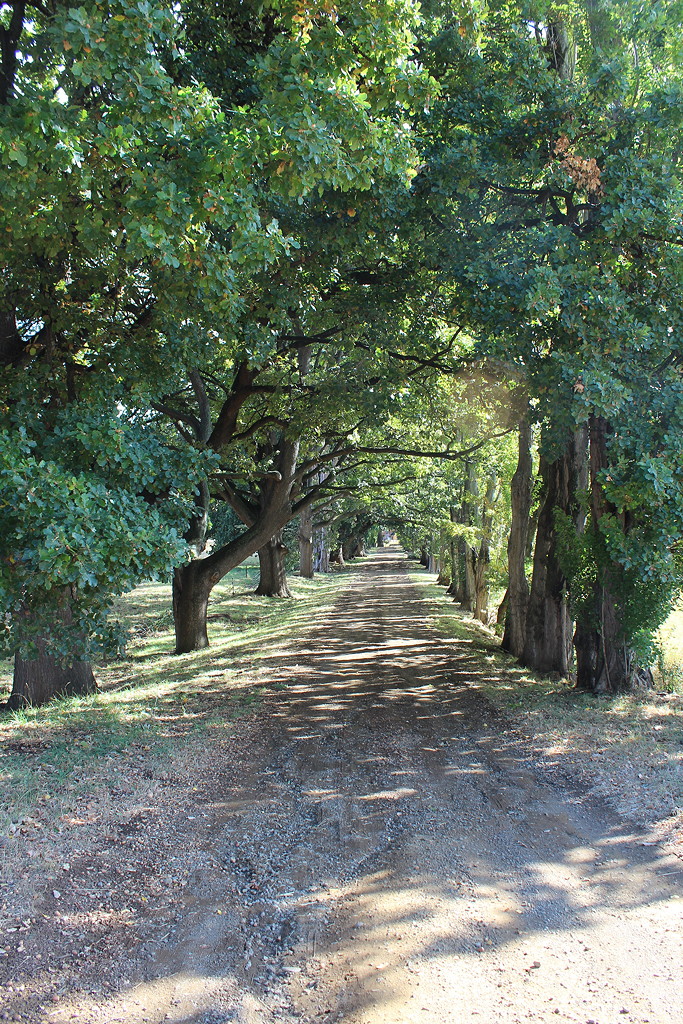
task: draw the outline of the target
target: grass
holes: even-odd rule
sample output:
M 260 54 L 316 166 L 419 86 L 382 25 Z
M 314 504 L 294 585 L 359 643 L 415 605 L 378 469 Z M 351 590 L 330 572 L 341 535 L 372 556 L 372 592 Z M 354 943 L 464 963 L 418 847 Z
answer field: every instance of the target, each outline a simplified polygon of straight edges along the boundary
M 683 834 L 683 694 L 670 685 L 676 665 L 683 666 L 683 609 L 679 609 L 666 625 L 662 635 L 665 675 L 657 677 L 658 690 L 629 694 L 595 696 L 575 690 L 570 681 L 544 679 L 519 667 L 509 655 L 499 649 L 500 638 L 462 612 L 416 563 L 411 576 L 424 595 L 433 625 L 442 636 L 474 640 L 483 664 L 487 666 L 486 680 L 478 684 L 488 699 L 531 739 L 540 757 L 568 770 L 623 813 L 637 821 L 656 826 L 661 834 Z
M 661 647 L 661 652 L 655 670 L 658 688 L 683 695 L 683 603 L 679 603 L 659 630 L 659 639 Z
M 330 606 L 352 570 L 344 570 L 309 580 L 292 577 L 289 581 L 295 600 L 285 601 L 254 596 L 259 569 L 252 565 L 232 571 L 214 590 L 209 611 L 210 649 L 185 655 L 175 655 L 169 586 L 144 584 L 119 602 L 115 614 L 126 624 L 131 638 L 124 658 L 95 667 L 101 691 L 86 698 L 56 700 L 49 705 L 0 715 L 0 835 L 12 833 L 37 815 L 42 821 L 65 819 L 93 795 L 101 798 L 109 776 L 125 773 L 125 763 L 137 757 L 159 764 L 168 761 L 180 746 L 204 737 L 225 735 L 236 718 L 245 715 L 262 701 L 267 690 L 254 684 L 253 670 L 289 636 L 304 629 L 314 613 Z M 5 663 L 0 670 L 0 702 L 11 687 L 11 665 Z

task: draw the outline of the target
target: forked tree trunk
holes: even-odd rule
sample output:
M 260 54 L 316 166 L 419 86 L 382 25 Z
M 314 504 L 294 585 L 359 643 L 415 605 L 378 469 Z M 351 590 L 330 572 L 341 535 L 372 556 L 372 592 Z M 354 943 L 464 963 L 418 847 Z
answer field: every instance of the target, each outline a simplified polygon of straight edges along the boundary
M 525 641 L 525 625 L 529 593 L 525 567 L 532 489 L 531 425 L 526 418 L 519 423 L 518 463 L 511 482 L 511 497 L 512 517 L 507 549 L 508 561 L 508 600 L 505 617 L 505 628 L 501 647 L 517 658 L 523 657 Z
M 299 532 L 300 576 L 304 578 L 312 578 L 314 574 L 313 528 L 312 513 L 310 507 L 300 512 L 299 523 Z
M 575 637 L 577 664 L 576 687 L 596 693 L 627 691 L 652 687 L 654 682 L 651 670 L 639 664 L 625 638 L 614 592 L 614 573 L 607 567 L 601 567 L 594 587 L 592 609 L 583 609 L 582 621 L 578 621 Z M 618 515 L 616 509 L 606 501 L 600 477 L 602 472 L 608 466 L 607 449 L 608 423 L 601 417 L 592 416 L 589 421 L 590 451 L 591 530 L 598 531 L 601 518 L 607 514 L 620 521 L 622 529 L 626 534 L 631 526 L 627 513 Z
M 254 521 L 251 516 L 242 516 L 246 528 L 244 532 L 222 547 L 175 570 L 173 584 L 173 607 L 176 642 L 176 653 L 184 653 L 208 647 L 207 620 L 208 600 L 213 587 L 230 571 L 243 563 L 245 559 L 265 545 L 293 516 L 291 491 L 300 442 L 283 440 L 280 446 L 276 472 L 268 475 L 261 485 L 259 512 Z M 238 502 L 234 509 L 240 516 L 242 503 Z
M 255 594 L 262 596 L 285 598 L 291 598 L 291 593 L 288 586 L 286 574 L 286 560 L 287 548 L 282 541 L 282 531 L 278 531 L 269 541 L 258 550 L 258 554 L 260 569 L 260 579 Z
M 49 653 L 49 644 L 38 639 L 36 657 L 25 659 L 16 653 L 14 663 L 13 689 L 6 703 L 8 709 L 15 710 L 30 706 L 40 706 L 57 697 L 66 696 L 84 696 L 97 691 L 97 685 L 90 662 L 77 661 L 65 666 L 59 660 Z M 59 608 L 55 613 L 56 618 L 67 626 L 72 619 L 70 590 L 65 589 Z
M 576 494 L 586 483 L 586 464 L 587 430 L 581 428 L 576 431 L 562 456 L 551 463 L 541 458 L 541 471 L 544 487 L 543 499 L 539 515 L 534 556 L 532 583 L 525 624 L 525 642 L 521 662 L 527 667 L 542 674 L 558 673 L 566 678 L 572 673 L 572 625 L 567 596 L 567 581 L 559 562 L 558 539 L 555 524 L 556 512 L 561 511 L 573 518 L 577 530 L 581 528 L 583 516 Z

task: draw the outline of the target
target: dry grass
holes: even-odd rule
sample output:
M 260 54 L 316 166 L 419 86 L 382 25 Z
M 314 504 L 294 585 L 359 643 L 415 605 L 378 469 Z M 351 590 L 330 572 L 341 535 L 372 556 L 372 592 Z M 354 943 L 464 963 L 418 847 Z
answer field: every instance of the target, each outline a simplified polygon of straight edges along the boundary
M 653 829 L 658 836 L 683 839 L 683 694 L 670 686 L 650 692 L 597 697 L 576 691 L 568 680 L 552 681 L 531 675 L 500 649 L 497 636 L 459 610 L 423 570 L 416 568 L 412 577 L 419 583 L 430 606 L 432 620 L 442 635 L 476 637 L 482 658 L 489 666 L 489 680 L 480 685 L 490 701 L 530 738 L 539 757 L 587 785 L 592 792 L 608 800 L 620 813 Z M 664 639 L 667 665 L 683 664 L 683 610 L 677 611 L 668 624 Z
M 56 827 L 96 806 L 101 817 L 108 801 L 117 801 L 118 782 L 135 775 L 135 765 L 142 762 L 155 775 L 186 745 L 230 731 L 233 721 L 260 703 L 266 691 L 254 685 L 249 674 L 268 653 L 305 624 L 317 610 L 330 606 L 352 570 L 306 580 L 293 577 L 290 581 L 295 600 L 285 602 L 253 595 L 258 570 L 250 566 L 236 570 L 215 588 L 209 614 L 210 649 L 180 656 L 173 654 L 173 629 L 169 588 L 156 583 L 142 586 L 120 602 L 117 612 L 127 624 L 131 637 L 125 658 L 95 668 L 101 692 L 87 698 L 58 700 L 43 708 L 0 714 L 0 876 L 9 851 L 1 836 Z M 0 665 L 0 703 L 11 688 L 11 664 Z

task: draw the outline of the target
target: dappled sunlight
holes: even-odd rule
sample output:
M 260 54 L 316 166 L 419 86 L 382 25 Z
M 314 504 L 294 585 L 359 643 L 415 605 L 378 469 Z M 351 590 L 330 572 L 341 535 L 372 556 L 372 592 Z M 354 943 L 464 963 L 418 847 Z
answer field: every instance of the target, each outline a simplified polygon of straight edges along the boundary
M 201 841 L 201 868 L 194 871 L 175 926 L 169 922 L 145 948 L 144 978 L 126 978 L 115 991 L 63 1000 L 45 1016 L 50 1024 L 94 1019 L 104 1024 L 197 1024 L 227 1020 L 273 1021 L 289 1005 L 299 1018 L 366 1024 L 513 1022 L 533 1004 L 538 1020 L 623 1020 L 621 992 L 629 991 L 629 1006 L 652 1021 L 683 1018 L 683 973 L 671 967 L 667 996 L 651 985 L 641 999 L 641 975 L 654 976 L 681 924 L 683 872 L 677 859 L 649 844 L 634 826 L 593 812 L 581 795 L 544 782 L 524 743 L 480 693 L 491 673 L 475 637 L 447 642 L 428 625 L 421 602 L 404 602 L 405 559 L 390 550 L 365 563 L 332 611 L 322 612 L 298 642 L 298 611 L 272 621 L 270 633 L 261 620 L 230 637 L 219 634 L 211 651 L 158 661 L 159 683 L 102 693 L 96 700 L 132 717 L 151 708 L 160 733 L 226 722 L 240 695 L 262 694 L 267 711 L 245 749 L 225 745 L 228 771 L 192 811 L 208 822 Z M 95 872 L 92 910 L 67 915 L 56 904 L 45 912 L 45 926 L 96 931 L 105 921 L 112 937 L 132 936 L 151 911 L 143 901 L 115 904 L 113 878 Z M 164 810 L 164 789 L 150 783 L 125 827 L 127 844 Z M 279 944 L 270 937 L 284 921 L 292 938 Z M 597 981 L 609 976 L 620 979 L 607 991 Z M 372 596 L 358 596 L 372 572 Z M 252 644 L 247 672 L 239 660 Z M 108 810 L 93 806 L 82 822 Z M 109 773 L 119 765 L 114 755 L 107 761 Z M 157 904 L 164 915 L 163 886 Z

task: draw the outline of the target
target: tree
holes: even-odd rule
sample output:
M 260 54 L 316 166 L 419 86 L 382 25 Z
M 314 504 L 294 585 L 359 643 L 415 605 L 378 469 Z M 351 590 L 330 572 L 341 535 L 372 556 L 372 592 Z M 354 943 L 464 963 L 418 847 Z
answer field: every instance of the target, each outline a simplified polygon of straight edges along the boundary
M 410 155 L 405 132 L 395 113 L 419 83 L 419 72 L 408 62 L 415 11 L 410 3 L 390 0 L 367 9 L 351 4 L 341 22 L 334 8 L 303 8 L 298 4 L 228 4 L 218 13 L 188 4 L 171 9 L 161 3 L 91 2 L 72 9 L 17 2 L 2 6 L 2 62 L 0 70 L 0 140 L 13 169 L 4 182 L 1 208 L 3 277 L 0 298 L 0 362 L 9 370 L 3 400 L 13 410 L 7 422 L 10 436 L 19 423 L 42 425 L 27 441 L 39 470 L 29 479 L 32 464 L 18 445 L 8 448 L 7 499 L 35 493 L 45 458 L 40 446 L 66 414 L 76 439 L 91 428 L 76 417 L 87 408 L 101 410 L 100 435 L 130 411 L 138 429 L 121 435 L 133 446 L 124 459 L 131 473 L 110 498 L 129 506 L 141 534 L 164 525 L 165 489 L 169 466 L 186 468 L 176 487 L 193 490 L 203 503 L 214 447 L 199 437 L 184 445 L 152 474 L 135 452 L 142 435 L 165 436 L 150 419 L 181 375 L 209 365 L 219 348 L 240 366 L 258 361 L 272 338 L 272 323 L 260 316 L 253 302 L 269 268 L 300 245 L 295 231 L 286 235 L 277 219 L 278 202 L 293 209 L 316 189 L 368 189 L 378 166 L 405 166 Z M 97 581 L 102 598 L 71 584 L 67 609 L 54 607 L 53 592 L 65 594 L 61 572 L 46 576 L 42 590 L 28 591 L 16 571 L 7 576 L 15 608 L 30 600 L 29 619 L 12 612 L 7 644 L 21 656 L 45 652 L 55 677 L 41 686 L 41 698 L 64 687 L 60 661 L 83 658 L 105 627 L 87 617 L 85 605 L 105 616 L 108 595 L 133 582 L 133 572 L 97 573 L 100 564 L 84 546 L 78 552 L 80 575 Z M 117 548 L 123 565 L 135 565 L 138 576 L 160 570 L 156 553 L 145 560 L 137 534 L 118 531 L 102 517 L 101 537 L 110 540 L 110 567 Z M 60 457 L 54 471 L 65 483 L 45 498 L 52 518 L 67 523 L 81 505 L 81 525 L 94 501 L 71 502 L 70 461 Z M 92 450 L 89 464 L 78 466 L 84 495 L 109 486 Z M 22 646 L 21 622 L 51 619 L 54 627 Z M 178 562 L 175 511 L 157 550 Z M 42 537 L 27 534 L 9 553 L 38 549 Z M 68 650 L 53 643 L 60 624 L 69 620 Z M 269 504 L 283 511 L 289 499 L 272 486 Z M 293 447 L 284 440 L 279 454 L 286 464 Z M 284 304 L 275 311 L 274 322 L 289 316 Z M 257 546 L 268 539 L 256 531 L 249 535 Z M 216 57 L 229 53 L 222 75 Z M 186 536 L 196 539 L 196 515 Z M 202 54 L 208 32 L 214 45 Z
M 177 19 L 161 5 L 89 4 L 73 9 L 17 3 L 3 5 L 3 42 L 0 69 L 0 142 L 12 171 L 4 176 L 0 209 L 1 240 L 0 333 L 3 507 L 16 509 L 3 536 L 2 594 L 5 608 L 5 650 L 18 655 L 13 703 L 40 701 L 61 690 L 92 689 L 92 672 L 81 663 L 108 637 L 105 619 L 111 596 L 178 558 L 179 500 L 197 478 L 198 453 L 177 454 L 144 417 L 129 416 L 127 411 L 142 404 L 178 346 L 179 311 L 222 287 L 224 303 L 232 304 L 230 279 L 209 236 L 202 196 L 222 178 L 211 151 L 220 113 L 203 89 L 177 89 L 161 67 L 159 53 L 173 47 Z M 244 232 L 246 207 L 237 200 L 229 223 Z M 209 273 L 197 272 L 209 252 L 214 256 Z M 269 246 L 285 244 L 274 236 Z
M 591 689 L 627 687 L 645 676 L 635 667 L 666 605 L 653 599 L 637 608 L 643 580 L 661 579 L 653 591 L 673 595 L 681 584 L 673 551 L 680 533 L 681 511 L 675 486 L 663 517 L 650 481 L 661 480 L 662 465 L 675 480 L 678 454 L 662 440 L 678 415 L 677 350 L 678 312 L 670 301 L 680 282 L 680 180 L 677 155 L 680 144 L 680 74 L 676 61 L 678 4 L 657 4 L 647 25 L 629 4 L 608 8 L 598 4 L 563 10 L 541 3 L 530 13 L 513 4 L 472 24 L 440 12 L 439 30 L 423 49 L 428 66 L 440 78 L 441 96 L 422 120 L 424 164 L 414 188 L 428 214 L 424 250 L 484 355 L 524 374 L 541 435 L 546 495 L 539 522 L 535 578 L 526 622 L 525 659 L 538 670 L 570 671 L 571 614 L 578 616 L 584 657 L 578 677 Z M 590 503 L 572 485 L 579 481 L 582 460 L 590 468 Z M 644 408 L 637 395 L 645 380 L 657 399 Z M 653 458 L 644 452 L 643 441 L 654 433 L 659 440 Z M 572 521 L 560 545 L 557 517 Z M 573 546 L 586 557 L 572 559 L 564 549 Z M 594 579 L 590 600 L 584 600 L 586 579 Z M 634 498 L 645 486 L 650 505 Z M 584 446 L 588 430 L 591 435 L 591 460 Z M 618 473 L 622 490 L 612 487 Z

